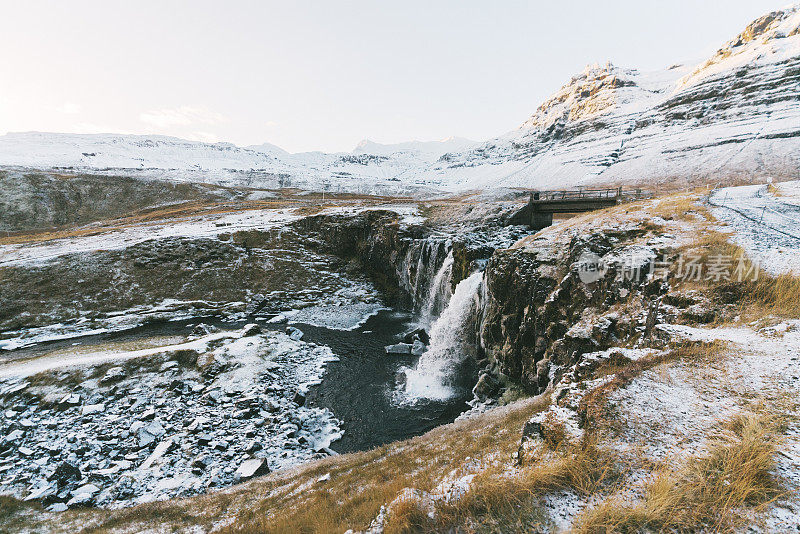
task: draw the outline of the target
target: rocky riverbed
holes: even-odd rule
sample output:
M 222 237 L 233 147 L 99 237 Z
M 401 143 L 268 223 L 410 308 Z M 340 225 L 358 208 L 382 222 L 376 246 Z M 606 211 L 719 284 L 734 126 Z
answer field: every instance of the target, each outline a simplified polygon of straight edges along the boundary
M 305 405 L 307 388 L 320 380 L 325 364 L 336 358 L 329 348 L 300 340 L 302 332 L 290 327 L 288 333 L 262 332 L 257 325 L 249 325 L 240 330 L 216 332 L 202 324 L 185 344 L 149 349 L 150 355 L 138 356 L 137 351 L 94 355 L 106 361 L 92 366 L 59 367 L 24 376 L 14 376 L 15 368 L 7 369 L 0 383 L 0 488 L 26 500 L 40 500 L 52 510 L 91 505 L 114 507 L 205 492 L 210 488 L 226 486 L 260 474 L 331 454 L 328 444 L 340 435 L 339 422 L 329 410 Z M 15 372 L 24 375 L 37 368 L 20 361 Z

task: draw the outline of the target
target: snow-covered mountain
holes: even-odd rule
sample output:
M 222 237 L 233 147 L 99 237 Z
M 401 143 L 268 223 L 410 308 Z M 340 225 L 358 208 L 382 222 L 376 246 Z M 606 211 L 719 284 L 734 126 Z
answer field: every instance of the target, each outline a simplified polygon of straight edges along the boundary
M 449 155 L 425 175 L 428 182 L 445 181 L 450 188 L 479 187 L 488 185 L 552 187 L 597 183 L 646 182 L 674 179 L 710 181 L 757 173 L 796 178 L 800 175 L 800 4 L 760 17 L 706 61 L 696 65 L 675 65 L 661 72 L 647 73 L 605 65 L 588 67 L 543 104 L 518 129 L 467 152 Z
M 260 187 L 291 186 L 340 190 L 412 192 L 420 188 L 455 190 L 509 186 L 554 188 L 605 183 L 634 183 L 667 181 L 705 182 L 754 175 L 800 178 L 800 4 L 760 17 L 708 59 L 698 64 L 672 66 L 662 71 L 645 73 L 608 64 L 589 66 L 538 107 L 533 115 L 515 130 L 480 144 L 457 138 L 431 142 L 412 142 L 386 145 L 364 140 L 350 153 L 329 154 L 320 152 L 290 154 L 271 144 L 241 147 L 226 143 L 202 143 L 161 136 L 99 135 L 16 133 L 0 136 L 0 164 L 41 168 L 64 167 Z
M 435 160 L 447 153 L 454 152 L 460 152 L 468 150 L 480 144 L 465 138 L 455 137 L 451 137 L 440 141 L 415 141 L 392 144 L 380 144 L 367 139 L 362 140 L 354 149 L 352 153 L 361 154 L 370 154 L 388 156 L 399 153 L 413 153 L 417 155 L 422 159 L 430 158 L 431 160 Z

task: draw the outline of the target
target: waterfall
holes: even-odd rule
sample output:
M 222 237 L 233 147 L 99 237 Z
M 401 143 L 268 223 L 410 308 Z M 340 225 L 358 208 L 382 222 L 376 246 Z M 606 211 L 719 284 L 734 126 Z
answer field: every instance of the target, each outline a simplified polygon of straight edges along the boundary
M 428 329 L 436 317 L 441 313 L 451 296 L 450 283 L 454 259 L 452 251 L 450 251 L 430 283 L 427 294 L 422 302 L 420 310 L 420 325 L 425 328 Z
M 441 271 L 443 263 L 447 261 L 451 247 L 451 242 L 441 237 L 428 237 L 428 238 L 412 240 L 406 251 L 405 256 L 397 265 L 397 274 L 401 285 L 410 297 L 414 310 L 424 315 L 430 302 L 431 284 Z M 434 309 L 434 313 L 441 310 L 441 303 L 436 302 L 436 297 L 433 306 L 439 306 L 438 310 Z M 441 284 L 445 273 L 443 273 L 438 282 Z
M 430 344 L 413 369 L 406 370 L 405 393 L 407 397 L 445 400 L 454 396 L 456 392 L 453 382 L 458 366 L 466 359 L 472 339 L 473 317 L 479 303 L 479 292 L 482 282 L 482 272 L 477 272 L 458 283 L 446 308 L 433 324 L 430 334 Z

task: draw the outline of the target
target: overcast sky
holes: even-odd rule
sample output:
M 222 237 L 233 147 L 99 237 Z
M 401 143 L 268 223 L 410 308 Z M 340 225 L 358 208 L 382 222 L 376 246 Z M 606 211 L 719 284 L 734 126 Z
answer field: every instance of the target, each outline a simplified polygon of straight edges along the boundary
M 587 64 L 609 60 L 618 65 L 653 71 L 681 61 L 703 59 L 741 31 L 752 19 L 783 6 L 785 2 L 754 0 L 656 0 L 526 2 L 442 1 L 276 2 L 214 1 L 0 1 L 3 26 L 0 36 L 0 133 L 31 130 L 88 133 L 111 132 L 173 135 L 197 140 L 228 141 L 241 145 L 271 142 L 293 152 L 309 150 L 349 151 L 364 137 L 380 142 L 439 139 L 455 135 L 482 141 L 518 127 L 546 97 Z

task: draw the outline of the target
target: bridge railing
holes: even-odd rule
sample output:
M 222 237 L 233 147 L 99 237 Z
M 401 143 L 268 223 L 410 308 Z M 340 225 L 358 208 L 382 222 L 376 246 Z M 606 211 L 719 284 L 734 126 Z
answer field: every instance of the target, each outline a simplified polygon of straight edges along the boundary
M 635 200 L 649 197 L 650 194 L 640 189 L 626 190 L 620 187 L 619 188 L 597 189 L 557 190 L 533 191 L 530 196 L 531 201 L 572 200 L 578 200 L 607 199 L 616 198 L 619 200 Z

